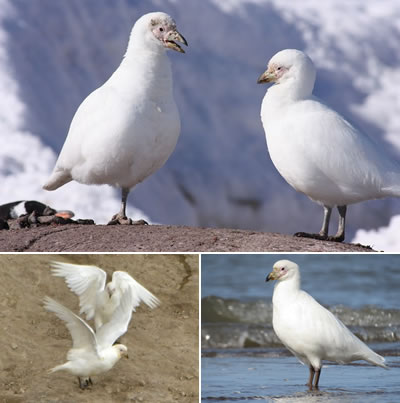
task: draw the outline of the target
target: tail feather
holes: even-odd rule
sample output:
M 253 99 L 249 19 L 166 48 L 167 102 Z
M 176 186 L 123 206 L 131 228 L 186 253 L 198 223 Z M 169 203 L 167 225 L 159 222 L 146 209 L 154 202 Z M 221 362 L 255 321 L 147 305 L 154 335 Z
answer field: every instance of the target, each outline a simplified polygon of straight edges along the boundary
M 56 372 L 56 371 L 65 370 L 66 368 L 67 363 L 63 363 L 65 364 L 58 365 L 54 367 L 53 368 L 48 370 L 49 375 L 50 374 Z
M 374 365 L 381 367 L 385 369 L 389 369 L 389 368 L 385 363 L 385 358 L 371 350 L 368 355 L 364 359 L 368 362 Z
M 73 180 L 69 172 L 62 170 L 57 171 L 55 170 L 52 174 L 48 181 L 43 185 L 43 189 L 50 191 L 55 190 L 60 187 L 69 182 Z

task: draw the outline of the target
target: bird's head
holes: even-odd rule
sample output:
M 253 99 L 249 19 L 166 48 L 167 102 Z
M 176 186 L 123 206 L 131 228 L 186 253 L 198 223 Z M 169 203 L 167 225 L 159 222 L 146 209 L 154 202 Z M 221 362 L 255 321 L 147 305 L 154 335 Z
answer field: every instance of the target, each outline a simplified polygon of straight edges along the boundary
M 188 44 L 185 38 L 178 32 L 175 21 L 168 14 L 161 12 L 152 12 L 144 15 L 137 21 L 131 33 L 134 34 L 138 31 L 142 31 L 143 40 L 149 41 L 149 44 L 155 44 L 165 48 L 174 50 L 181 53 L 186 53 L 177 42 L 182 43 L 187 46 Z
M 114 293 L 116 289 L 115 285 L 111 282 L 106 285 L 106 290 L 110 298 L 111 298 Z
M 309 92 L 311 95 L 314 84 L 316 75 L 315 67 L 309 56 L 301 51 L 294 49 L 286 49 L 277 53 L 270 59 L 267 70 L 258 78 L 257 82 L 258 84 L 273 82 L 277 84 L 282 84 L 289 81 L 293 81 L 304 88 L 305 92 Z
M 128 353 L 128 349 L 125 345 L 121 344 L 116 344 L 112 347 L 116 350 L 119 357 L 120 358 L 124 357 L 129 358 Z
M 273 266 L 273 268 L 272 272 L 268 274 L 266 278 L 266 282 L 272 280 L 278 280 L 280 281 L 288 279 L 298 275 L 299 271 L 299 268 L 297 264 L 289 260 L 281 260 L 276 262 Z

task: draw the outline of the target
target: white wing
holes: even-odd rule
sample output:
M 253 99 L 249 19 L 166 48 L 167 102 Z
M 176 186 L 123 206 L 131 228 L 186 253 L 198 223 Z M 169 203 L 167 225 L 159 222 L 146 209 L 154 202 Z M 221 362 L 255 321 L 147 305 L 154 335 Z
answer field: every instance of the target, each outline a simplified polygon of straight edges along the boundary
M 121 294 L 125 292 L 126 290 L 130 290 L 132 297 L 132 309 L 133 311 L 143 302 L 151 308 L 154 308 L 160 304 L 160 301 L 150 292 L 140 284 L 132 277 L 128 273 L 121 271 L 114 271 L 112 278 L 112 284 L 116 289 L 120 290 Z
M 96 336 L 92 329 L 85 321 L 61 304 L 51 298 L 46 296 L 44 299 L 44 307 L 49 311 L 55 313 L 58 318 L 64 321 L 71 335 L 73 343 L 73 349 L 83 349 L 98 355 L 98 350 Z
M 87 320 L 93 319 L 96 308 L 96 301 L 99 293 L 104 291 L 106 280 L 106 273 L 101 269 L 95 266 L 78 265 L 54 261 L 51 262 L 52 270 L 52 274 L 60 277 L 64 277 L 67 284 L 71 291 L 78 295 L 80 300 L 80 314 L 85 313 Z
M 111 318 L 108 322 L 101 326 L 96 333 L 97 342 L 101 348 L 106 348 L 112 346 L 114 342 L 126 332 L 131 318 L 132 312 L 132 295 L 129 291 L 125 291 L 122 296 L 119 305 L 113 313 Z
M 312 362 L 312 357 L 318 357 L 323 360 L 327 360 L 340 363 L 347 363 L 353 361 L 362 359 L 380 366 L 385 367 L 384 363 L 384 359 L 371 350 L 368 346 L 359 339 L 337 318 L 328 310 L 317 302 L 314 298 L 304 291 L 300 290 L 296 298 L 295 302 L 291 304 L 290 312 L 283 311 L 284 318 L 279 316 L 273 322 L 277 324 L 277 334 L 285 345 L 304 363 L 302 357 L 306 357 Z

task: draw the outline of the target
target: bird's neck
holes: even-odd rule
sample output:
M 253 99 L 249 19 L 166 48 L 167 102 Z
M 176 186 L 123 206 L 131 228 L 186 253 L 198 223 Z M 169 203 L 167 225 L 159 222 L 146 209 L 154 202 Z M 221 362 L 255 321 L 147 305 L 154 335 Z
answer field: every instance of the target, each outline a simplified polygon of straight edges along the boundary
M 108 362 L 111 368 L 113 366 L 120 360 L 121 356 L 119 352 L 115 347 L 116 346 L 112 346 L 102 351 L 102 358 L 103 360 Z
M 172 74 L 171 65 L 165 50 L 158 48 L 152 48 L 148 49 L 141 46 L 135 46 L 130 43 L 127 51 L 122 61 L 120 66 L 111 77 L 109 81 L 114 85 L 124 87 L 120 89 L 128 93 L 133 91 L 137 91 L 138 87 L 147 94 L 150 98 L 159 96 L 172 91 Z
M 280 304 L 281 302 L 284 304 L 288 304 L 292 298 L 295 298 L 300 290 L 300 275 L 295 275 L 291 278 L 283 281 L 279 281 L 275 284 L 273 296 L 273 299 L 272 299 L 274 306 Z
M 314 80 L 312 76 L 311 78 L 305 77 L 302 81 L 295 77 L 291 77 L 285 81 L 276 84 L 269 88 L 266 94 L 266 100 L 272 103 L 278 107 L 282 107 L 284 105 L 310 98 L 312 95 L 314 84 Z
M 167 59 L 166 50 L 164 47 L 156 43 L 150 42 L 143 42 L 136 39 L 134 41 L 131 37 L 126 52 L 124 56 L 124 60 L 133 60 L 136 64 L 140 59 L 147 62 L 152 60 L 160 62 L 165 59 Z
M 284 83 L 282 84 L 277 84 L 268 89 L 267 96 L 271 98 L 276 102 L 282 104 L 290 103 L 298 101 L 306 98 L 310 93 L 306 93 L 300 85 L 288 85 L 288 83 Z

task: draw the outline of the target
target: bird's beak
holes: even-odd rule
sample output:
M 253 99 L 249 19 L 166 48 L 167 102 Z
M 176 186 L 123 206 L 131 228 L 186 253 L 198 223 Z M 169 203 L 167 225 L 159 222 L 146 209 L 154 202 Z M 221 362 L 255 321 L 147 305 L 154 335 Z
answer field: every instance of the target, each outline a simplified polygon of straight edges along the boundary
M 275 72 L 270 70 L 271 69 L 267 69 L 264 73 L 263 72 L 259 78 L 258 77 L 257 83 L 260 84 L 265 83 L 272 82 L 276 81 L 277 78 Z
M 272 271 L 272 272 L 268 274 L 265 281 L 267 282 L 272 280 L 276 280 L 277 278 L 274 271 Z
M 165 45 L 166 47 L 179 52 L 181 53 L 185 53 L 185 52 L 176 42 L 176 41 L 182 43 L 187 46 L 188 46 L 188 44 L 185 38 L 175 29 L 175 30 L 170 31 L 167 35 L 165 39 Z
M 129 359 L 129 354 L 127 352 L 125 355 L 126 360 L 127 359 Z
M 55 216 L 61 217 L 65 219 L 72 219 L 70 218 L 74 217 L 74 213 L 72 211 L 68 210 L 64 210 L 60 211 L 57 211 L 55 214 Z

